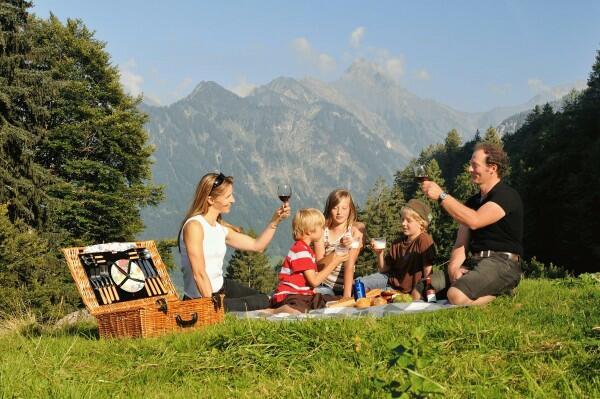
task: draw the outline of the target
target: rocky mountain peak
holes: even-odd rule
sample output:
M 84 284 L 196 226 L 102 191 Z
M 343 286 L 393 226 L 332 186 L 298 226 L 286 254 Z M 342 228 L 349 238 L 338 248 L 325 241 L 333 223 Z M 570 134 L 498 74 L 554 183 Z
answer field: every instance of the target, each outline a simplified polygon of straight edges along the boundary
M 388 87 L 398 85 L 390 75 L 385 72 L 381 66 L 374 62 L 362 58 L 354 61 L 347 69 L 342 77 L 342 80 L 347 80 L 378 87 Z

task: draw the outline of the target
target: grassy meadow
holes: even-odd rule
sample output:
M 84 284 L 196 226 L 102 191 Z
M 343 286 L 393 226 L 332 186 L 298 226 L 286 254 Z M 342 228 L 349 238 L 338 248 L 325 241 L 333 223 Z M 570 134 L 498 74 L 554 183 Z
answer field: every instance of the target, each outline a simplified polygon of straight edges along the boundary
M 149 339 L 99 340 L 94 324 L 82 324 L 60 329 L 37 324 L 33 319 L 0 319 L 0 397 L 5 398 L 266 398 L 377 398 L 398 396 L 404 391 L 415 397 L 422 395 L 456 398 L 502 398 L 523 397 L 546 398 L 598 398 L 600 392 L 600 283 L 590 274 L 578 278 L 554 280 L 523 280 L 515 297 L 501 298 L 484 308 L 459 308 L 445 311 L 378 318 L 311 320 L 299 322 L 273 322 L 227 318 L 224 324 L 209 327 L 202 331 Z

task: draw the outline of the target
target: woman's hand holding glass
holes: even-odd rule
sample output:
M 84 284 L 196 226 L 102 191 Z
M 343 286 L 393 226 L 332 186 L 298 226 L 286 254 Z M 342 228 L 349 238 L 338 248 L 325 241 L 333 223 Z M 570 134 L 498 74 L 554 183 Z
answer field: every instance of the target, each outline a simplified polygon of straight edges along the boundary
M 273 223 L 277 224 L 289 217 L 291 213 L 291 208 L 289 204 L 289 202 L 285 202 L 285 203 L 277 208 L 273 215 L 271 219 L 271 223 Z

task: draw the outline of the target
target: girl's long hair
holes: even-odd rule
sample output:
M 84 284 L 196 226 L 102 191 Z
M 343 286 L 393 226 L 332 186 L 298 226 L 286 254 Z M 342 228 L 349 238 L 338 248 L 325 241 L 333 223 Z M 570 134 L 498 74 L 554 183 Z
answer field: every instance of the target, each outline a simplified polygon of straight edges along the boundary
M 324 211 L 324 215 L 326 219 L 326 226 L 330 228 L 332 220 L 331 212 L 343 199 L 348 198 L 349 200 L 349 213 L 348 218 L 346 222 L 346 228 L 353 224 L 357 219 L 357 215 L 356 208 L 351 195 L 349 191 L 344 189 L 336 189 L 330 193 L 326 201 Z
M 179 233 L 177 237 L 179 251 L 181 252 L 179 243 L 181 234 L 186 221 L 190 218 L 197 215 L 205 215 L 208 211 L 209 207 L 208 198 L 210 195 L 214 198 L 222 195 L 227 187 L 233 185 L 233 176 L 225 176 L 222 182 L 215 187 L 214 186 L 215 182 L 220 175 L 217 173 L 208 173 L 202 177 L 197 185 L 193 200 L 184 218 L 181 223 Z M 241 231 L 238 227 L 232 225 L 222 220 L 220 213 L 217 218 L 217 222 L 236 231 Z

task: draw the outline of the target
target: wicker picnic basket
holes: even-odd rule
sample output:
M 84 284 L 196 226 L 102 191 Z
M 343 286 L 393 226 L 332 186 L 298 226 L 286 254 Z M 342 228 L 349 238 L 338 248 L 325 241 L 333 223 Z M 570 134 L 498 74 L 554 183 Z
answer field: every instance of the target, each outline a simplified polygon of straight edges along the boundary
M 69 268 L 82 299 L 89 312 L 98 320 L 99 333 L 102 338 L 127 337 L 151 337 L 171 332 L 193 330 L 199 329 L 208 325 L 224 321 L 224 310 L 222 304 L 223 297 L 211 298 L 202 298 L 184 301 L 179 300 L 176 290 L 159 255 L 154 241 L 135 242 L 137 249 L 148 249 L 157 272 L 156 281 L 161 286 L 160 295 L 154 295 L 139 299 L 115 301 L 114 303 L 102 304 L 104 297 L 100 299 L 98 292 L 85 268 L 81 258 L 85 248 L 81 247 L 67 248 L 63 250 Z

